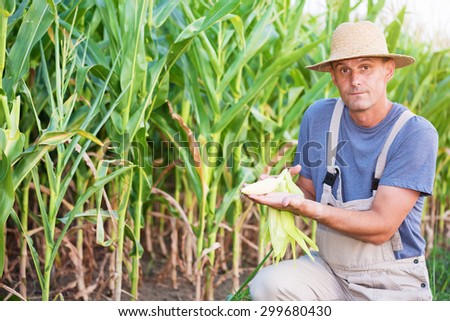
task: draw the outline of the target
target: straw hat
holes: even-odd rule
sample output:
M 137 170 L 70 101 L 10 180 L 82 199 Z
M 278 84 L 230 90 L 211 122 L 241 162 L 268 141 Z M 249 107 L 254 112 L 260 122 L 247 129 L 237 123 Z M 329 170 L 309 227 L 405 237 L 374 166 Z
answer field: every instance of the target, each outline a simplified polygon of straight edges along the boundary
M 370 57 L 388 57 L 394 59 L 396 68 L 405 67 L 415 62 L 414 58 L 409 56 L 389 53 L 383 31 L 370 21 L 363 21 L 355 23 L 347 22 L 342 24 L 337 27 L 332 36 L 331 45 L 331 54 L 329 59 L 314 65 L 306 66 L 307 69 L 324 72 L 329 72 L 331 69 L 331 62 L 353 58 Z

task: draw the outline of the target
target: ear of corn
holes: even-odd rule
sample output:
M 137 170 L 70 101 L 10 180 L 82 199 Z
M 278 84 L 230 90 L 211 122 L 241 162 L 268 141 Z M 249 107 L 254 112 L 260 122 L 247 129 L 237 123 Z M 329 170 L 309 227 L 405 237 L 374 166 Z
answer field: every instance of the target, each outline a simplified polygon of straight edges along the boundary
M 312 248 L 318 252 L 318 248 L 314 241 L 310 239 L 307 235 L 297 228 L 293 213 L 286 211 L 282 211 L 270 208 L 268 210 L 268 217 L 265 228 L 265 233 L 266 242 L 271 242 L 273 249 L 273 260 L 277 263 L 283 258 L 289 245 L 291 245 L 292 251 L 295 259 L 296 247 L 297 243 L 304 252 L 314 260 L 308 247 Z M 294 183 L 288 169 L 286 169 L 276 178 L 268 178 L 246 186 L 241 190 L 245 194 L 252 194 L 259 195 L 271 192 L 287 192 L 292 194 L 296 194 L 303 199 L 303 194 L 299 187 Z M 308 221 L 304 219 L 306 223 Z
M 275 191 L 281 183 L 281 179 L 279 178 L 266 178 L 268 179 L 261 180 L 256 182 L 252 184 L 247 185 L 240 191 L 244 194 L 249 195 L 251 194 L 258 195 L 266 194 Z

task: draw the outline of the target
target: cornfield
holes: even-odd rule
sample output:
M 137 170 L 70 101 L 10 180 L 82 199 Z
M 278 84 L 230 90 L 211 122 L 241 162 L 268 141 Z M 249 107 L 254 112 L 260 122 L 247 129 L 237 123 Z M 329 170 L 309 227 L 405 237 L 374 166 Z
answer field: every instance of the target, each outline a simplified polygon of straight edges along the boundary
M 329 75 L 310 72 L 304 66 L 326 59 L 331 32 L 340 22 L 365 19 L 376 21 L 388 8 L 384 0 L 374 1 L 328 0 L 326 14 L 315 16 L 304 10 L 306 0 L 220 0 L 216 1 L 194 0 L 1 0 L 0 5 L 0 152 L 0 297 L 5 300 L 140 300 L 143 280 L 159 266 L 160 278 L 175 290 L 183 279 L 193 286 L 195 300 L 214 300 L 217 285 L 231 279 L 229 294 L 241 287 L 247 276 L 268 254 L 269 249 L 262 245 L 262 229 L 267 211 L 241 198 L 240 189 L 244 183 L 253 182 L 263 173 L 279 173 L 293 161 L 302 113 L 316 99 L 338 96 Z M 428 242 L 427 254 L 435 299 L 449 299 L 448 250 L 450 246 L 450 138 L 448 126 L 450 91 L 450 68 L 449 49 L 437 50 L 402 31 L 406 8 L 391 13 L 385 30 L 390 51 L 416 56 L 417 64 L 396 73 L 388 88 L 388 96 L 431 121 L 438 130 L 440 139 L 434 195 L 427 199 L 423 220 L 423 232 Z M 303 228 L 314 240 L 314 224 Z M 361 8 L 367 8 L 364 16 L 354 14 Z

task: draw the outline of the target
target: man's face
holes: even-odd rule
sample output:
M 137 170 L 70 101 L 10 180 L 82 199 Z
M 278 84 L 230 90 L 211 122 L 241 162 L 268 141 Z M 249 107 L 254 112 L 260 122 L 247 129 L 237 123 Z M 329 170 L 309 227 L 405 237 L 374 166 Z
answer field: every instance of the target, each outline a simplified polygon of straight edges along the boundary
M 341 97 L 344 102 L 349 108 L 351 112 L 361 112 L 369 109 L 375 106 L 384 106 L 386 99 L 386 86 L 388 81 L 392 78 L 395 68 L 395 64 L 393 60 L 389 60 L 385 61 L 381 58 L 355 58 L 332 63 L 331 75 L 334 83 L 337 87 Z

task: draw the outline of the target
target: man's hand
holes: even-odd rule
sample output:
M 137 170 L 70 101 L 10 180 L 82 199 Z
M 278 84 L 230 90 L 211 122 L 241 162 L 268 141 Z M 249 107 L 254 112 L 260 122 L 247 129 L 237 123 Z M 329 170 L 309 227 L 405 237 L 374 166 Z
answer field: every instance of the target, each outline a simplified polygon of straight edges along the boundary
M 254 202 L 262 205 L 266 205 L 278 210 L 282 210 L 289 211 L 295 214 L 300 215 L 300 208 L 304 198 L 296 194 L 292 194 L 287 192 L 272 192 L 267 194 L 257 195 L 246 195 L 247 198 Z M 291 176 L 299 174 L 301 167 L 299 164 L 289 169 Z M 260 176 L 260 180 L 264 180 L 270 177 L 273 178 L 277 177 L 264 174 Z
M 305 202 L 304 198 L 297 194 L 293 194 L 286 192 L 272 192 L 267 194 L 259 195 L 247 195 L 246 197 L 252 201 L 259 204 L 266 205 L 278 210 L 288 211 L 294 214 L 298 215 L 302 215 L 301 210 Z
M 286 192 L 272 192 L 267 194 L 257 195 L 251 194 L 246 197 L 256 203 L 269 206 L 279 210 L 286 210 L 284 204 L 286 199 L 290 197 L 296 195 Z
M 294 176 L 300 173 L 301 169 L 301 164 L 300 166 L 299 164 L 295 166 L 290 168 L 289 171 L 292 177 L 293 176 Z

